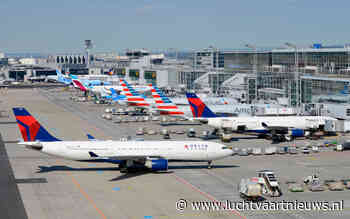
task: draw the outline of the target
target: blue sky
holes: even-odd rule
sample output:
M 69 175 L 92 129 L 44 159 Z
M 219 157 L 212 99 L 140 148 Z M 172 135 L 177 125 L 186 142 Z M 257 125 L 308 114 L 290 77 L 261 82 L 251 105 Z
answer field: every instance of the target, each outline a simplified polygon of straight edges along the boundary
M 201 48 L 211 45 L 220 48 L 241 48 L 247 43 L 255 44 L 259 47 L 279 47 L 288 41 L 300 45 L 308 45 L 319 42 L 331 45 L 349 43 L 349 33 L 348 26 L 350 1 L 342 0 L 331 1 L 321 0 L 193 0 L 93 0 L 58 0 L 54 1 L 46 0 L 20 0 L 16 1 L 2 0 L 0 6 L 0 51 L 9 52 L 80 52 L 83 47 L 83 39 L 92 39 L 95 44 L 95 51 L 121 51 L 127 48 L 147 48 L 151 49 L 170 48 L 186 49 Z

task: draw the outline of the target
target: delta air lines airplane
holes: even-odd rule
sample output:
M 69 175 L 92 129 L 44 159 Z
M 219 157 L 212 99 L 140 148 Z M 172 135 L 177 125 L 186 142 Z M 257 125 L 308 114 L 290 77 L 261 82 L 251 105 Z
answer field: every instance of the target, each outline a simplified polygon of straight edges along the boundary
M 215 142 L 201 141 L 125 141 L 103 140 L 91 140 L 91 135 L 88 141 L 63 141 L 53 136 L 24 108 L 12 108 L 18 125 L 24 141 L 17 144 L 22 145 L 28 148 L 46 154 L 76 161 L 95 162 L 107 162 L 119 165 L 121 171 L 125 172 L 135 169 L 146 169 L 154 171 L 166 171 L 168 168 L 168 162 L 177 161 L 191 162 L 196 161 L 207 162 L 210 168 L 212 161 L 224 158 L 232 155 L 232 148 L 226 146 Z

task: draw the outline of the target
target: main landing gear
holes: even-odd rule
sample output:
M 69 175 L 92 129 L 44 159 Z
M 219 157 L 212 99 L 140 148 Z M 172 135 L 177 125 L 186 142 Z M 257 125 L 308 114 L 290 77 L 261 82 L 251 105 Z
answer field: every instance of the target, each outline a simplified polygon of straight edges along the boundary
M 208 161 L 208 169 L 211 169 L 212 165 L 212 161 Z

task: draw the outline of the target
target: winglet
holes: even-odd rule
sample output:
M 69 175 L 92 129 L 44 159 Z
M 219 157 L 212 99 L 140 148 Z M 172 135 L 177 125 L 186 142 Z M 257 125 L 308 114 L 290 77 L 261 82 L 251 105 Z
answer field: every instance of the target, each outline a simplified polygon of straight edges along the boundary
M 91 140 L 96 140 L 95 137 L 91 136 L 93 135 L 87 134 L 88 139 Z

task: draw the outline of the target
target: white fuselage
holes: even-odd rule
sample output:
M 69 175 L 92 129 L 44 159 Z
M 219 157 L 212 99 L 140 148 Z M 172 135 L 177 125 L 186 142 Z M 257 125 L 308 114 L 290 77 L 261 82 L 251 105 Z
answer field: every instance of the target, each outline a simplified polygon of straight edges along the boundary
M 232 155 L 232 150 L 223 145 L 214 142 L 196 141 L 60 141 L 56 142 L 39 142 L 42 146 L 41 152 L 47 154 L 73 160 L 92 160 L 98 158 L 112 158 L 118 160 L 133 160 L 139 158 L 159 157 L 170 160 L 195 161 L 208 161 L 223 158 Z M 33 144 L 38 144 L 35 142 L 22 142 L 26 145 Z M 92 157 L 89 152 L 92 152 L 99 157 Z
M 336 120 L 332 117 L 316 116 L 271 116 L 269 117 L 265 116 L 263 117 L 236 117 L 208 118 L 207 120 L 209 125 L 216 128 L 230 128 L 234 131 L 237 131 L 238 128 L 244 126 L 246 131 L 262 130 L 266 129 L 262 126 L 262 122 L 269 126 L 290 127 L 300 129 L 309 129 L 318 128 L 322 125 L 325 125 L 325 120 Z

